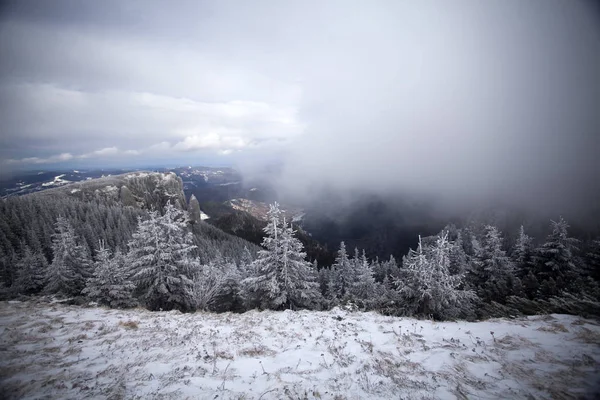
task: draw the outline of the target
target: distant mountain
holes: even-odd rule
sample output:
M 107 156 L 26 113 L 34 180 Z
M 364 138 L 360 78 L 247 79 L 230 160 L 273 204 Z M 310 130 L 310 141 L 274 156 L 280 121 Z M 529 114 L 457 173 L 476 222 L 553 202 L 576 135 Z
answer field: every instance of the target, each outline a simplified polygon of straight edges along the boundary
M 106 170 L 100 169 L 98 170 L 82 170 L 30 171 L 21 173 L 13 177 L 4 179 L 0 181 L 0 198 L 4 198 L 33 193 L 44 190 L 63 186 L 70 183 L 110 176 L 122 174 L 129 170 Z
M 168 201 L 182 209 L 188 209 L 181 179 L 173 172 L 164 173 L 140 171 L 116 175 L 111 175 L 94 179 L 87 179 L 82 181 L 65 184 L 36 193 L 37 196 L 47 197 L 68 196 L 85 202 L 98 201 L 107 204 L 120 204 L 124 206 L 130 206 L 146 210 L 162 209 Z

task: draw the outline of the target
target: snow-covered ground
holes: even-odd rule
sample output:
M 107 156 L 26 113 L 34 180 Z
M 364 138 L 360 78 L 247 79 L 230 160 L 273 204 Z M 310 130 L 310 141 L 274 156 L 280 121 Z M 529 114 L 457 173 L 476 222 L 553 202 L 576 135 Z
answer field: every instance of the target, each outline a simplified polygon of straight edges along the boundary
M 600 324 L 573 316 L 555 315 L 474 323 L 462 322 L 438 322 L 380 316 L 374 313 L 353 313 L 338 309 L 327 312 L 250 312 L 243 314 L 182 314 L 178 312 L 151 312 L 139 309 L 126 311 L 33 302 L 0 302 L 0 386 L 7 398 L 49 398 L 72 399 L 96 398 L 249 399 L 431 399 L 598 398 L 600 394 Z

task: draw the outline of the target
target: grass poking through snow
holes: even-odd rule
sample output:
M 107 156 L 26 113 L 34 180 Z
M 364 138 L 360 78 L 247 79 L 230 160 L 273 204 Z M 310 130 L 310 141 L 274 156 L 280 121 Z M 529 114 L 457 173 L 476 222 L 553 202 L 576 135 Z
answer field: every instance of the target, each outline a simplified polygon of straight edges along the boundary
M 600 364 L 600 326 L 594 321 L 563 315 L 541 316 L 510 320 L 496 319 L 479 323 L 426 321 L 382 316 L 374 313 L 352 313 L 337 309 L 326 312 L 249 312 L 242 315 L 168 312 L 154 313 L 140 309 L 125 311 L 38 303 L 0 302 L 0 385 L 6 398 L 50 398 L 215 399 L 342 399 L 549 398 L 556 399 L 593 398 L 599 395 Z

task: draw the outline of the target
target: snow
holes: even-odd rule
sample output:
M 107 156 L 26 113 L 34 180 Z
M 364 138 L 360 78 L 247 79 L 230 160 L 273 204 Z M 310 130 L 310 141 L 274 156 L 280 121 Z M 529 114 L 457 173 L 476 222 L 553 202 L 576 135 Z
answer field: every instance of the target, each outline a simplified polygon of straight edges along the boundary
M 72 194 L 76 193 L 81 191 L 81 189 L 73 189 L 69 192 Z
M 151 312 L 140 309 L 126 311 L 72 306 L 57 303 L 27 302 L 0 302 L 0 385 L 6 398 L 220 398 L 270 399 L 289 398 L 353 399 L 414 398 L 595 398 L 600 392 L 597 383 L 600 369 L 600 326 L 596 322 L 566 315 L 550 315 L 509 320 L 497 319 L 481 322 L 439 322 L 382 316 L 374 313 L 349 312 L 338 308 L 327 312 L 291 311 L 212 314 L 208 313 Z
M 201 220 L 206 220 L 210 218 L 208 215 L 201 211 L 200 212 L 200 216 Z
M 65 175 L 66 174 L 60 174 L 62 175 L 55 176 L 53 181 L 42 183 L 43 188 L 44 187 L 57 185 L 55 186 L 57 186 L 66 184 L 70 182 L 70 181 L 62 179 Z

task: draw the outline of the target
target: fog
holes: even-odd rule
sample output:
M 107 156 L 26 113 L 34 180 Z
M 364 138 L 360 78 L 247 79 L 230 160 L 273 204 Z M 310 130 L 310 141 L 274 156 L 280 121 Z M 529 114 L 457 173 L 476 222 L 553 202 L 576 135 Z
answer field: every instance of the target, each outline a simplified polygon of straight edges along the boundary
M 97 166 L 214 164 L 239 166 L 249 179 L 272 164 L 279 165 L 278 186 L 283 196 L 304 201 L 314 198 L 321 189 L 430 197 L 449 209 L 468 209 L 474 204 L 509 204 L 552 213 L 570 213 L 588 216 L 600 203 L 600 13 L 593 2 L 553 0 L 485 2 L 474 1 L 358 1 L 160 2 L 45 2 L 39 1 L 7 2 L 0 10 L 0 158 L 2 171 L 14 168 L 93 165 Z
M 553 213 L 585 214 L 600 203 L 600 21 L 594 9 L 583 3 L 563 2 L 509 2 L 429 2 L 376 5 L 359 13 L 352 9 L 332 9 L 313 30 L 327 33 L 320 41 L 314 33 L 315 44 L 306 66 L 310 79 L 303 81 L 302 119 L 307 125 L 306 134 L 300 137 L 288 154 L 283 169 L 282 184 L 295 195 L 310 199 L 318 188 L 363 189 L 383 193 L 397 192 L 437 199 L 439 204 L 451 208 L 467 209 L 476 204 L 511 205 Z

